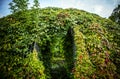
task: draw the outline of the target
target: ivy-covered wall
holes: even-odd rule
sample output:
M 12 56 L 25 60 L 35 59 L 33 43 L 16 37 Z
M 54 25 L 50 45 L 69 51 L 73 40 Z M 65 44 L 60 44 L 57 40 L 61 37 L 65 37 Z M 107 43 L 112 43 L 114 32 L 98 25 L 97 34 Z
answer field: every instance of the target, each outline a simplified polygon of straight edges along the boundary
M 39 19 L 38 23 L 39 27 L 35 27 L 35 22 L 32 16 L 34 12 L 35 11 L 31 10 L 24 12 L 18 12 L 14 14 L 6 16 L 7 17 L 0 18 L 0 77 L 4 79 L 14 79 L 23 78 L 28 79 L 26 78 L 33 79 L 64 79 L 62 78 L 71 79 L 98 79 L 100 78 L 105 79 L 109 79 L 120 78 L 119 74 L 120 72 L 120 68 L 118 67 L 120 58 L 119 54 L 120 50 L 119 45 L 119 31 L 120 33 L 119 25 L 115 24 L 115 23 L 108 19 L 101 18 L 100 16 L 93 14 L 81 10 L 73 9 L 69 9 L 53 8 L 47 7 L 49 8 L 40 9 Z
M 92 76 L 95 70 L 94 66 L 90 60 L 89 54 L 86 49 L 85 44 L 85 39 L 84 41 L 85 37 L 79 30 L 79 27 L 78 26 L 74 28 L 74 33 L 75 31 L 74 38 L 76 48 L 76 52 L 75 50 L 76 54 L 75 61 L 76 59 L 75 64 L 75 66 L 72 71 L 73 71 L 74 77 L 75 79 L 79 79 L 80 77 L 80 79 L 85 78 L 85 79 L 92 78 Z

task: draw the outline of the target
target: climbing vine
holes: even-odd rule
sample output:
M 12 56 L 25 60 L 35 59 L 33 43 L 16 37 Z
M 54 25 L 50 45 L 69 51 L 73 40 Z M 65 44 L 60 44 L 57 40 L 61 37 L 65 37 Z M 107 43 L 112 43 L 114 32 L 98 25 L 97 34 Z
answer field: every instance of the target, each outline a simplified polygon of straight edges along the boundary
M 17 12 L 15 13 L 2 18 L 0 18 L 0 53 L 0 76 L 3 78 L 39 78 L 43 79 L 60 78 L 78 79 L 91 78 L 91 79 L 100 78 L 106 79 L 113 78 L 119 78 L 119 74 L 118 76 L 119 70 L 118 66 L 119 57 L 118 52 L 119 54 L 119 29 L 117 29 L 119 25 L 118 25 L 107 19 L 104 19 L 95 14 L 91 14 L 87 12 L 81 10 L 73 9 L 69 9 L 53 8 L 49 7 L 47 8 L 39 9 L 39 16 L 36 17 L 38 18 L 34 18 L 33 15 L 36 10 L 36 9 L 27 10 L 22 12 L 23 11 Z M 35 23 L 34 19 L 37 19 L 37 23 Z M 64 71 L 64 76 L 63 74 Z

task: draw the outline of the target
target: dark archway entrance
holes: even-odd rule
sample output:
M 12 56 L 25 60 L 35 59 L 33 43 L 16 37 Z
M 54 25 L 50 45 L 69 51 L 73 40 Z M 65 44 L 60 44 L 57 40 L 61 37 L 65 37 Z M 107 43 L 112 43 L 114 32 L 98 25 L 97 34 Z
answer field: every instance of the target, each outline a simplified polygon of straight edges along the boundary
M 47 75 L 50 75 L 51 77 L 51 79 L 71 79 L 72 75 L 71 73 L 74 66 L 74 54 L 75 50 L 74 41 L 74 33 L 72 28 L 70 27 L 67 31 L 65 35 L 59 35 L 53 38 L 52 39 L 51 37 L 52 41 L 47 41 L 45 46 L 44 44 L 44 48 L 46 48 L 41 51 L 42 53 L 43 60 Z

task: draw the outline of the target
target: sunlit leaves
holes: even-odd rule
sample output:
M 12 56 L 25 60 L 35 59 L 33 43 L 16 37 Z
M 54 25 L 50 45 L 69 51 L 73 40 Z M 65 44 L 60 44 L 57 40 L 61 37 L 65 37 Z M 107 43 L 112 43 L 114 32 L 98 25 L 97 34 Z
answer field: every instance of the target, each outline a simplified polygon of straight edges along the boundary
M 35 8 L 30 10 L 25 12 L 25 11 L 16 12 L 16 13 L 0 19 L 0 57 L 1 57 L 0 61 L 0 66 L 1 70 L 3 68 L 0 72 L 5 72 L 2 74 L 7 74 L 6 72 L 10 71 L 10 75 L 14 73 L 13 78 L 23 76 L 23 77 L 27 76 L 27 78 L 41 78 L 42 76 L 38 76 L 35 74 L 43 74 L 43 78 L 44 79 L 45 76 L 43 70 L 44 72 L 44 65 L 45 67 L 45 74 L 47 73 L 48 76 L 50 76 L 49 72 L 53 72 L 52 68 L 58 67 L 59 61 L 61 61 L 60 63 L 60 67 L 63 67 L 66 74 L 72 78 L 78 79 L 91 78 L 95 79 L 96 78 L 113 78 L 116 73 L 116 68 L 113 62 L 118 64 L 120 60 L 119 55 L 119 33 L 120 29 L 118 29 L 119 25 L 117 25 L 111 21 L 107 19 L 104 19 L 96 15 L 87 13 L 88 12 L 78 10 L 76 9 L 66 9 L 52 8 L 47 8 L 41 9 Z M 34 43 L 36 43 L 39 49 L 39 53 L 35 51 L 32 54 Z M 39 59 L 38 61 L 37 54 L 41 53 L 39 56 L 40 61 Z M 38 6 L 37 2 L 35 6 Z M 17 68 L 19 69 L 13 69 L 15 68 L 13 67 Z M 59 74 L 64 74 L 60 72 Z M 32 72 L 32 76 L 30 77 L 30 76 Z M 43 65 L 42 63 L 43 60 Z

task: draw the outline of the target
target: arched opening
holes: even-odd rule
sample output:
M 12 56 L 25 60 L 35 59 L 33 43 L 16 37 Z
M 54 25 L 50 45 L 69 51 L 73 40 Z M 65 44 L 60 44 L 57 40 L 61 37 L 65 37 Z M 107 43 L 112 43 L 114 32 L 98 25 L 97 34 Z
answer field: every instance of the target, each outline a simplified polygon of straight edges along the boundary
M 59 34 L 56 36 L 50 39 L 53 41 L 46 41 L 46 45 L 45 43 L 41 48 L 45 48 L 43 49 L 41 49 L 43 60 L 45 68 L 45 73 L 46 71 L 47 75 L 51 76 L 51 79 L 71 79 L 72 75 L 71 73 L 74 66 L 74 60 L 75 52 L 74 37 L 74 33 L 72 28 L 70 26 L 65 35 L 63 34 L 64 35 L 59 35 Z

